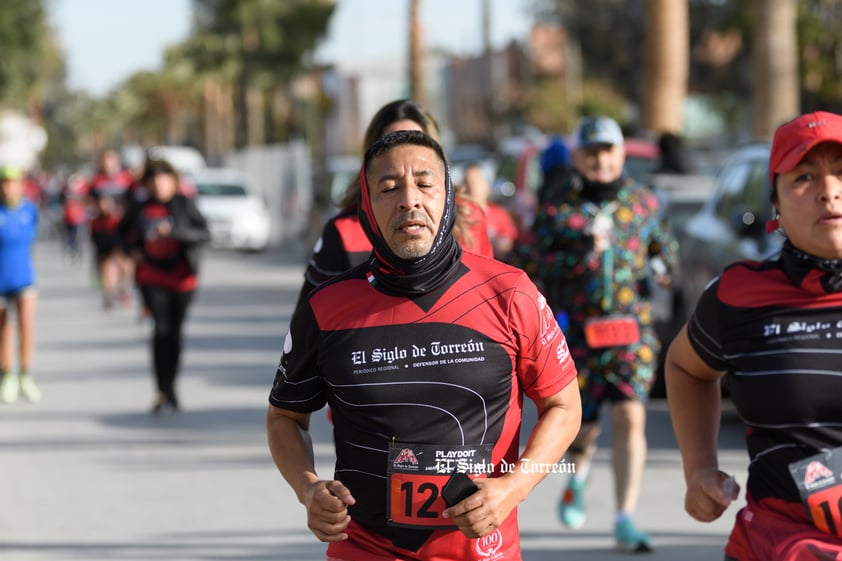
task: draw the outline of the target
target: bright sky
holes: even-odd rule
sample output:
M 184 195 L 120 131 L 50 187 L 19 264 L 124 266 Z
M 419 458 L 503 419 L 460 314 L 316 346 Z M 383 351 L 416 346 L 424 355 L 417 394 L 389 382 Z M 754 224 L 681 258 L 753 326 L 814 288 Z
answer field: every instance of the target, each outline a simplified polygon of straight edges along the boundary
M 94 95 L 102 95 L 135 72 L 161 69 L 165 48 L 185 38 L 190 33 L 190 0 L 47 0 L 50 19 L 67 58 L 70 88 L 85 90 Z M 381 59 L 388 55 L 403 56 L 407 49 L 409 0 L 338 0 L 337 8 L 332 18 L 327 38 L 317 51 L 318 61 L 351 63 L 366 59 Z M 421 0 L 420 14 L 425 48 L 443 47 L 453 52 L 468 54 L 477 53 L 481 47 L 480 0 Z M 525 40 L 532 20 L 527 11 L 531 0 L 488 0 L 492 9 L 491 22 L 492 45 L 499 48 L 514 38 Z

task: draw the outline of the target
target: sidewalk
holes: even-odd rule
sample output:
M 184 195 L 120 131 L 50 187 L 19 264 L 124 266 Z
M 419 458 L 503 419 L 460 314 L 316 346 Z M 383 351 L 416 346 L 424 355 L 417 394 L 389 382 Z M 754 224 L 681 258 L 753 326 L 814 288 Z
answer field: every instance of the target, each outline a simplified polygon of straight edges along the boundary
M 269 391 L 291 311 L 301 283 L 302 260 L 275 253 L 256 255 L 209 252 L 203 263 L 201 287 L 188 319 L 180 387 L 184 411 L 176 416 L 154 417 L 148 414 L 153 395 L 148 353 L 149 322 L 138 323 L 138 307 L 103 311 L 97 292 L 91 288 L 88 264 L 73 268 L 62 263 L 55 241 L 43 241 L 36 250 L 40 292 L 34 372 L 45 398 L 38 405 L 21 402 L 0 407 L 0 464 L 5 481 L 0 487 L 0 561 L 92 560 L 146 561 L 253 560 L 306 561 L 324 559 L 324 548 L 306 528 L 304 511 L 272 464 L 265 441 L 264 415 Z M 719 560 L 737 504 L 716 524 L 698 524 L 683 512 L 683 481 L 679 459 L 663 401 L 650 406 L 650 453 L 638 519 L 653 536 L 656 549 L 650 560 Z M 599 451 L 588 493 L 589 520 L 581 531 L 567 532 L 560 528 L 554 512 L 564 476 L 550 475 L 520 508 L 520 519 L 525 561 L 543 561 L 553 559 L 610 560 L 628 557 L 612 551 L 611 524 L 613 506 L 609 459 L 604 448 Z M 745 457 L 738 423 L 725 419 L 722 464 L 744 482 Z M 315 414 L 312 426 L 319 472 L 328 477 L 333 469 L 330 427 L 322 414 Z

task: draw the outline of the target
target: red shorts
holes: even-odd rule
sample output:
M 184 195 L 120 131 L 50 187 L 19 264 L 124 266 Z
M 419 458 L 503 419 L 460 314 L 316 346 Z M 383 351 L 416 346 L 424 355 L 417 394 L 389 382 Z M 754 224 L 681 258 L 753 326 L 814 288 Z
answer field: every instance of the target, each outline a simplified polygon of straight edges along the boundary
M 810 522 L 804 507 L 801 503 L 793 503 L 771 498 L 756 502 L 748 496 L 748 504 L 737 513 L 737 519 L 725 550 L 727 556 L 738 561 L 842 561 L 842 539 L 821 531 Z
M 352 520 L 346 531 L 349 538 L 342 542 L 330 543 L 327 550 L 327 561 L 459 561 L 472 560 L 495 561 L 521 561 L 519 538 L 516 511 L 514 511 L 495 532 L 483 538 L 475 539 L 468 538 L 458 530 L 435 530 L 428 540 L 415 552 L 394 546 L 390 540 L 368 529 Z

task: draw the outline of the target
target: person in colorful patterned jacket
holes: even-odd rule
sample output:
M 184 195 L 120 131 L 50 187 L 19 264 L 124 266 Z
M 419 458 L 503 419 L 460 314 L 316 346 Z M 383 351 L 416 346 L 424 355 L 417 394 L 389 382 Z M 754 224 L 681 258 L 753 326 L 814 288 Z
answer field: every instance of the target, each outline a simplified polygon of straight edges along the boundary
M 561 186 L 548 196 L 538 210 L 531 231 L 518 250 L 524 267 L 548 299 L 565 334 L 578 370 L 583 409 L 582 427 L 567 456 L 576 466 L 576 473 L 570 477 L 559 504 L 560 519 L 567 528 L 580 528 L 585 522 L 584 492 L 600 429 L 599 414 L 604 401 L 610 403 L 610 417 L 614 432 L 612 455 L 617 513 L 613 528 L 618 547 L 629 551 L 650 551 L 651 537 L 638 529 L 632 518 L 638 498 L 647 449 L 645 434 L 645 404 L 653 382 L 660 345 L 652 324 L 650 291 L 653 283 L 670 284 L 669 272 L 677 258 L 677 242 L 653 192 L 624 174 L 624 137 L 618 124 L 608 117 L 582 117 L 572 136 L 572 169 Z

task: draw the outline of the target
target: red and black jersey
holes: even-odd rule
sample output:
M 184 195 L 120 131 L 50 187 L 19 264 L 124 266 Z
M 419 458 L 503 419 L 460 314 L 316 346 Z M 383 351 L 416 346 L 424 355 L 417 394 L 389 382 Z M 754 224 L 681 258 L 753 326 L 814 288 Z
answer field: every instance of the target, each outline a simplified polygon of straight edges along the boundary
M 101 172 L 95 175 L 91 180 L 88 189 L 89 195 L 94 198 L 105 197 L 111 197 L 121 202 L 125 199 L 129 189 L 134 185 L 134 179 L 128 171 L 122 170 L 117 173 L 110 175 Z
M 788 465 L 825 449 L 842 446 L 842 345 L 842 291 L 830 292 L 824 281 L 828 276 L 824 270 L 804 268 L 802 259 L 794 258 L 790 248 L 785 247 L 782 257 L 775 261 L 737 263 L 729 267 L 705 290 L 687 327 L 690 342 L 701 358 L 713 368 L 727 371 L 725 382 L 739 414 L 748 426 L 747 443 L 750 458 L 748 491 L 757 501 L 771 496 L 800 503 L 798 491 L 790 475 Z
M 418 530 L 398 530 L 387 525 L 387 453 L 390 441 L 454 445 L 492 445 L 492 464 L 517 461 L 523 394 L 534 400 L 552 396 L 577 378 L 563 335 L 544 299 L 523 271 L 490 259 L 465 252 L 457 273 L 448 284 L 426 294 L 410 297 L 383 294 L 366 264 L 316 288 L 294 315 L 270 398 L 272 406 L 302 412 L 314 412 L 328 403 L 332 410 L 337 459 L 335 476 L 347 485 L 358 501 L 350 510 L 353 519 L 385 536 Z M 518 540 L 517 535 L 509 535 L 505 540 Z
M 150 199 L 143 203 L 136 203 L 129 208 L 118 226 L 118 232 L 121 249 L 129 255 L 139 253 L 142 257 L 135 270 L 136 284 L 157 286 L 175 292 L 189 292 L 197 287 L 197 275 L 200 246 L 209 240 L 210 234 L 205 219 L 192 200 L 177 194 L 166 203 Z M 168 224 L 169 234 L 164 236 L 157 235 L 161 224 Z
M 62 190 L 60 198 L 63 211 L 63 219 L 65 224 L 77 226 L 86 222 L 86 200 L 89 195 L 88 190 L 88 185 L 85 181 L 78 177 L 71 177 Z
M 326 281 L 352 268 L 365 262 L 371 254 L 372 246 L 360 224 L 356 208 L 344 211 L 332 218 L 325 224 L 321 235 L 314 248 L 305 273 L 305 281 L 298 300 L 300 303 L 312 289 Z
M 118 247 L 119 241 L 118 227 L 122 217 L 120 213 L 114 212 L 109 214 L 99 213 L 90 220 L 89 227 L 90 238 L 100 258 L 110 255 Z
M 91 219 L 89 227 L 92 237 L 93 237 L 103 234 L 111 234 L 115 232 L 122 218 L 120 214 L 114 213 L 109 214 L 100 214 Z

